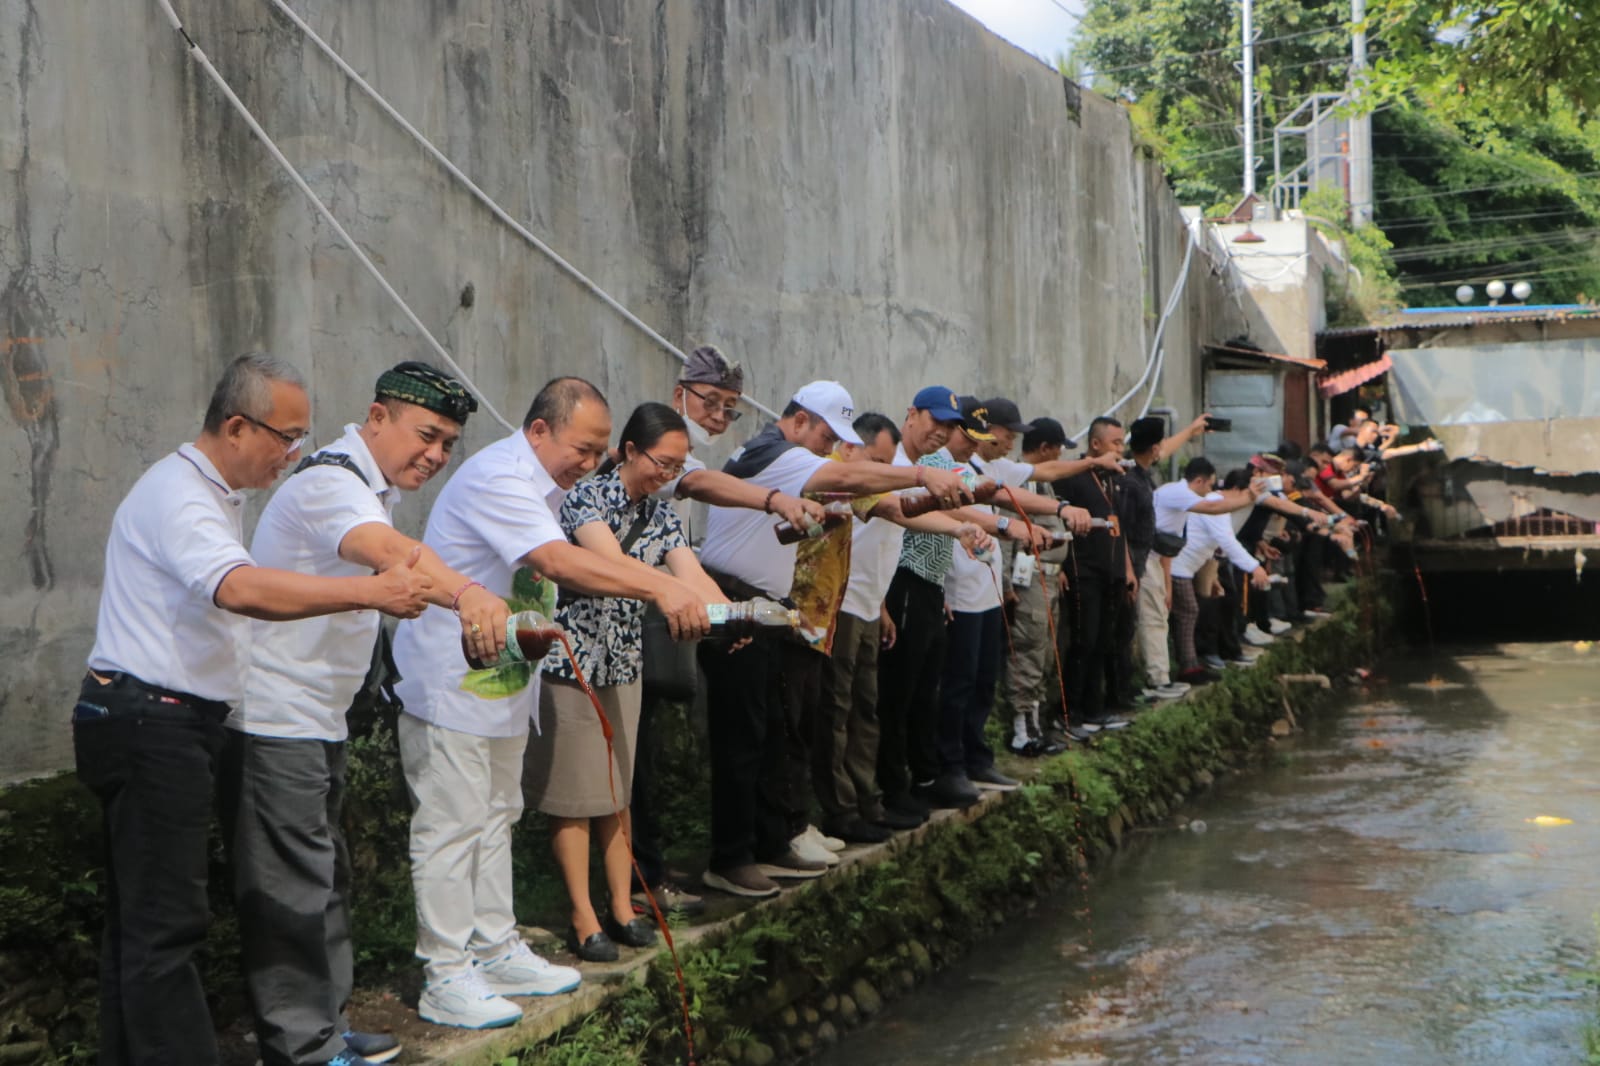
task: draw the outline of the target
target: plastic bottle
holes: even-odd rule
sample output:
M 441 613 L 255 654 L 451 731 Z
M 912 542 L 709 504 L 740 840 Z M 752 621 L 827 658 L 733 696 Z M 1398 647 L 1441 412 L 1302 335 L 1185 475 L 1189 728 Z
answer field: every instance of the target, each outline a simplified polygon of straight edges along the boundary
M 466 634 L 462 634 L 462 650 L 468 664 L 474 670 L 488 669 L 521 662 L 537 663 L 545 657 L 551 647 L 563 633 L 562 628 L 533 609 L 509 615 L 506 625 L 506 646 L 495 660 L 486 662 L 476 658 L 470 650 Z
M 781 521 L 773 527 L 776 536 L 780 544 L 794 544 L 811 537 L 816 537 L 849 521 L 853 516 L 853 510 L 849 502 L 835 501 L 824 505 L 824 513 L 821 523 L 806 529 L 799 528 L 786 521 Z
M 751 600 L 727 604 L 711 604 L 706 606 L 713 636 L 728 639 L 740 639 L 758 634 L 764 630 L 768 631 L 797 629 L 801 623 L 799 612 L 769 599 L 759 598 Z
M 904 517 L 917 517 L 938 510 L 942 508 L 942 502 L 925 489 L 907 490 L 899 495 L 899 499 L 901 511 Z

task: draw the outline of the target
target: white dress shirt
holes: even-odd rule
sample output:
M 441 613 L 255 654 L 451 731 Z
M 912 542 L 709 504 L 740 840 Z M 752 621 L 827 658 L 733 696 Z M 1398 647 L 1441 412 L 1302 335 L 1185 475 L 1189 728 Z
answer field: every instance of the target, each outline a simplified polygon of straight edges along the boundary
M 1192 579 L 1195 574 L 1213 555 L 1218 548 L 1222 549 L 1230 561 L 1249 574 L 1262 565 L 1238 541 L 1228 515 L 1191 514 L 1188 526 L 1188 536 L 1185 548 L 1173 561 L 1171 572 L 1174 578 Z M 1204 499 L 1222 499 L 1221 493 L 1213 493 Z
M 431 512 L 423 540 L 451 567 L 501 597 L 510 597 L 514 575 L 529 553 L 548 543 L 567 540 L 556 517 L 565 494 L 540 463 L 520 428 L 469 458 L 446 483 Z M 399 623 L 393 652 L 403 680 L 395 687 L 407 713 L 437 726 L 482 737 L 513 737 L 527 733 L 538 712 L 539 670 L 531 670 L 531 685 L 510 697 L 490 700 L 460 690 L 468 667 L 462 651 L 460 623 L 451 611 L 431 607 L 417 618 Z
M 849 579 L 840 610 L 867 622 L 877 621 L 897 566 L 905 529 L 895 522 L 879 518 L 864 522 L 853 518 L 853 539 Z M 913 465 L 901 444 L 897 444 L 891 465 L 905 468 Z
M 369 670 L 382 613 L 368 609 L 285 622 L 254 621 L 252 653 L 242 701 L 226 722 L 229 727 L 257 736 L 330 741 L 343 741 L 348 735 L 345 713 Z M 290 476 L 267 504 L 252 540 L 251 553 L 260 565 L 326 578 L 365 576 L 372 570 L 340 558 L 339 548 L 348 533 L 369 522 L 390 526 L 400 491 L 389 484 L 360 434 L 360 426 L 347 424 L 343 437 L 318 452 L 349 456 L 366 480 L 339 466 L 317 465 Z

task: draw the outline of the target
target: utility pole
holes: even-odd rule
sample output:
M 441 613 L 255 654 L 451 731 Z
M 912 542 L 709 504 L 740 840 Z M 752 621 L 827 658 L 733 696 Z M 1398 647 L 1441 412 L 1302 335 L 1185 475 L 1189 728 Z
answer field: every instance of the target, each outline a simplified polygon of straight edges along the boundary
M 1367 62 L 1367 42 L 1364 22 L 1366 14 L 1365 0 L 1352 0 L 1352 15 L 1353 23 L 1351 81 L 1349 97 L 1354 109 L 1349 122 L 1350 203 L 1351 221 L 1357 226 L 1371 223 L 1373 215 L 1371 118 L 1364 97 Z
M 1256 192 L 1255 173 L 1254 62 L 1253 0 L 1242 0 L 1243 16 L 1243 140 L 1244 150 L 1243 189 L 1246 199 Z M 1359 4 L 1363 0 L 1353 0 Z

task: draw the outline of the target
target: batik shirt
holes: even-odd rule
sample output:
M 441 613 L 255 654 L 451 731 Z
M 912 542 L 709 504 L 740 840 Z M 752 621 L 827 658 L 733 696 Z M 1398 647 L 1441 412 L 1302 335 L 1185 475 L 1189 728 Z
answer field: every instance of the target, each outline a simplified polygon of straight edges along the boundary
M 953 560 L 953 539 L 945 535 L 914 532 L 907 532 L 903 539 L 898 566 L 933 584 L 942 585 Z M 940 469 L 956 470 L 955 462 L 942 449 L 918 460 L 918 465 Z
M 642 601 L 626 598 L 576 596 L 559 608 L 555 620 L 565 631 L 588 681 L 595 687 L 630 684 L 640 679 L 642 660 L 642 624 L 646 606 Z M 649 496 L 635 503 L 627 493 L 616 470 L 581 482 L 567 496 L 558 515 L 562 528 L 574 544 L 578 528 L 594 522 L 606 523 L 620 543 L 627 535 L 642 512 L 650 516 L 626 554 L 652 567 L 661 565 L 672 550 L 689 546 L 678 515 L 671 506 Z M 571 663 L 557 643 L 543 663 L 544 673 L 556 678 L 576 680 Z

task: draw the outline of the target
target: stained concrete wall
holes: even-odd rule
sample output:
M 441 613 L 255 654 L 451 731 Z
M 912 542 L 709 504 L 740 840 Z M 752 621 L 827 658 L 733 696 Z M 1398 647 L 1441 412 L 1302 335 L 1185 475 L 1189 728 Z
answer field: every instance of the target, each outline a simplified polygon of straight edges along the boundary
M 1018 396 L 1029 413 L 1050 412 L 1077 427 L 1139 377 L 1149 334 L 1181 262 L 1186 233 L 1156 164 L 1141 155 L 1118 106 L 1072 92 L 1057 75 L 939 0 L 293 0 L 296 9 L 495 198 L 679 345 L 714 341 L 746 363 L 751 392 L 775 406 L 806 379 L 837 376 L 852 386 L 858 407 L 898 411 L 921 382 Z M 231 356 L 258 347 L 288 355 L 309 373 L 320 440 L 360 413 L 379 370 L 424 348 L 190 61 L 153 0 L 0 0 L 0 352 L 8 414 L 0 423 L 0 473 L 9 501 L 0 522 L 0 781 L 71 765 L 68 709 L 93 633 L 105 533 L 117 502 L 145 466 L 194 433 L 214 376 Z M 620 410 L 667 393 L 676 364 L 550 266 L 454 184 L 264 0 L 177 1 L 190 32 L 418 312 L 513 420 L 548 376 L 573 371 L 597 380 Z M 1170 325 L 1160 399 L 1194 410 L 1197 344 L 1246 333 L 1236 300 L 1220 291 L 1197 255 L 1182 305 Z M 402 525 L 419 530 L 432 490 L 402 505 Z M 467 431 L 466 452 L 501 432 L 482 416 Z

